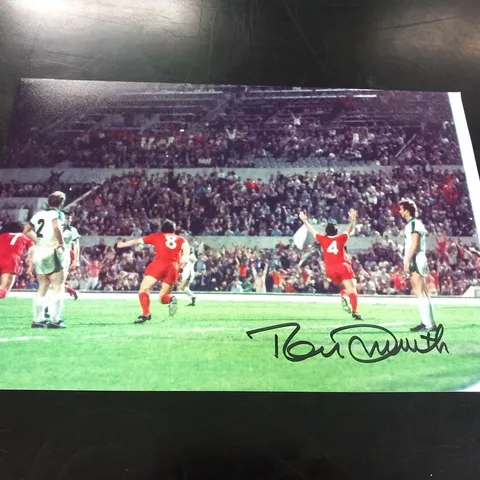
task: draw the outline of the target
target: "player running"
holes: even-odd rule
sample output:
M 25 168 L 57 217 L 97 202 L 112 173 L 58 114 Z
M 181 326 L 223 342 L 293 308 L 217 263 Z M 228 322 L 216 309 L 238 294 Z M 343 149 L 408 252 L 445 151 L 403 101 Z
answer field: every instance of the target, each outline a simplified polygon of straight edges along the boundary
M 65 328 L 66 326 L 61 319 L 62 311 L 62 302 L 64 281 L 65 245 L 62 231 L 65 220 L 65 216 L 60 209 L 66 198 L 63 192 L 57 191 L 48 196 L 48 209 L 37 212 L 24 229 L 24 234 L 35 242 L 33 261 L 35 271 L 39 286 L 37 293 L 33 300 L 34 312 L 32 328 Z M 52 296 L 49 313 L 53 321 L 46 321 L 44 317 L 45 297 L 50 286 L 52 286 Z
M 193 249 L 190 252 L 188 259 L 188 263 L 184 266 L 181 273 L 180 280 L 179 290 L 183 291 L 192 301 L 186 306 L 195 306 L 196 297 L 190 289 L 189 287 L 190 283 L 194 280 L 195 276 L 195 265 L 197 261 L 197 258 Z
M 158 281 L 162 282 L 159 296 L 161 304 L 168 304 L 169 312 L 170 316 L 174 316 L 177 309 L 177 301 L 176 297 L 170 294 L 173 287 L 178 281 L 180 267 L 187 265 L 190 253 L 190 247 L 185 238 L 175 234 L 175 226 L 173 222 L 165 221 L 160 232 L 149 235 L 139 239 L 133 239 L 126 242 L 120 241 L 116 244 L 118 248 L 124 248 L 146 244 L 154 246 L 156 254 L 155 259 L 146 267 L 145 274 L 139 289 L 139 299 L 142 309 L 142 313 L 134 323 L 139 324 L 144 323 L 151 319 L 149 294 L 151 290 Z
M 14 221 L 6 223 L 0 231 L 0 275 L 1 279 L 0 286 L 0 299 L 5 298 L 15 283 L 16 277 L 20 272 L 23 253 L 34 245 L 34 242 L 23 234 L 23 225 L 19 222 Z M 31 258 L 30 254 L 28 258 L 29 264 L 29 270 L 31 270 Z
M 358 304 L 358 296 L 354 282 L 355 276 L 351 264 L 345 257 L 345 246 L 351 233 L 354 231 L 356 221 L 357 213 L 354 209 L 350 209 L 349 214 L 350 222 L 345 232 L 338 236 L 338 228 L 335 220 L 329 220 L 326 229 L 326 235 L 319 234 L 308 222 L 306 213 L 302 212 L 299 215 L 300 219 L 315 238 L 321 245 L 326 268 L 326 276 L 334 283 L 342 286 L 341 292 L 342 304 L 347 311 L 352 313 L 352 317 L 356 320 L 364 320 L 357 310 Z M 349 296 L 351 308 L 348 308 L 348 304 L 344 296 L 345 294 Z
M 428 331 L 435 331 L 437 327 L 434 320 L 433 309 L 428 292 L 426 282 L 426 278 L 428 274 L 428 264 L 426 254 L 426 230 L 422 222 L 416 217 L 417 209 L 415 202 L 409 199 L 404 199 L 399 203 L 400 208 L 399 212 L 403 219 L 407 221 L 405 228 L 404 272 L 410 275 L 410 279 L 413 293 L 417 296 L 418 305 L 420 312 L 421 322 L 418 326 L 411 328 L 411 332 Z

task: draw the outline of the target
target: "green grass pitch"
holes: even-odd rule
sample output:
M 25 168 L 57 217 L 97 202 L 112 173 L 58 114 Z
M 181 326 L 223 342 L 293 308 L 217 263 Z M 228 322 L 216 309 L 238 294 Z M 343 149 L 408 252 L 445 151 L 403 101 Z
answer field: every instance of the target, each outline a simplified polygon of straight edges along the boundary
M 152 321 L 142 325 L 132 324 L 139 313 L 138 302 L 130 299 L 106 300 L 81 298 L 77 301 L 66 301 L 64 315 L 68 328 L 63 330 L 35 329 L 30 328 L 32 307 L 31 298 L 6 298 L 0 302 L 0 389 L 113 390 L 188 390 L 305 391 L 453 391 L 465 388 L 480 380 L 480 308 L 471 306 L 439 306 L 435 308 L 436 320 L 445 326 L 443 340 L 448 346 L 449 354 L 433 351 L 427 354 L 401 352 L 394 357 L 374 364 L 360 364 L 347 355 L 343 360 L 335 355 L 330 358 L 318 356 L 296 363 L 287 361 L 281 353 L 281 346 L 291 330 L 261 333 L 250 339 L 246 331 L 285 322 L 297 322 L 303 327 L 295 340 L 309 340 L 317 346 L 330 345 L 329 334 L 332 329 L 354 323 L 338 304 L 257 301 L 237 302 L 198 300 L 196 307 L 187 307 L 184 299 L 180 299 L 177 315 L 172 318 L 168 316 L 167 308 L 152 300 Z M 415 306 L 391 305 L 362 305 L 361 311 L 368 323 L 383 325 L 399 338 L 419 339 L 419 334 L 411 334 L 408 329 L 418 323 L 418 312 Z M 358 330 L 366 342 L 371 344 L 380 337 L 378 333 Z M 274 355 L 274 332 L 279 335 L 280 354 L 278 359 Z M 341 332 L 338 339 L 347 341 L 351 334 Z

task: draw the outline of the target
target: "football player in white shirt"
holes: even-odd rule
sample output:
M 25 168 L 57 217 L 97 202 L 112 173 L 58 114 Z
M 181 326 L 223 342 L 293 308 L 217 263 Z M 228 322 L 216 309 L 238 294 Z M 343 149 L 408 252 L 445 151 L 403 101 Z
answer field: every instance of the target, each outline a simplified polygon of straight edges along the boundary
M 418 306 L 420 311 L 421 323 L 410 330 L 414 332 L 425 331 L 435 331 L 437 327 L 434 320 L 433 309 L 427 289 L 426 280 L 428 273 L 428 264 L 426 254 L 426 238 L 427 232 L 421 220 L 416 218 L 417 212 L 417 207 L 414 201 L 407 199 L 403 199 L 400 203 L 400 214 L 407 223 L 404 230 L 405 236 L 404 265 L 404 272 L 410 276 L 412 291 L 416 296 L 418 300 Z
M 61 320 L 61 309 L 64 279 L 65 247 L 62 231 L 65 219 L 64 213 L 60 210 L 66 198 L 63 192 L 57 191 L 48 196 L 48 208 L 38 212 L 31 218 L 29 224 L 25 226 L 24 234 L 35 242 L 33 257 L 33 263 L 39 286 L 37 293 L 33 300 L 34 310 L 32 328 L 64 328 L 65 324 Z M 50 285 L 52 286 L 52 301 L 50 307 L 50 315 L 53 321 L 46 321 L 44 317 L 45 297 Z
M 71 225 L 74 214 L 70 211 L 64 211 L 65 221 L 62 231 L 64 240 L 65 247 L 64 270 L 64 283 L 62 288 L 62 292 L 65 291 L 77 301 L 78 296 L 77 292 L 67 282 L 68 273 L 70 268 L 75 269 L 77 266 L 78 259 L 80 256 L 79 240 L 80 236 L 77 229 Z M 49 311 L 49 307 L 47 306 L 44 313 L 46 319 L 50 318 Z M 64 295 L 62 294 L 61 308 L 63 312 L 64 299 Z
M 188 263 L 183 267 L 180 279 L 180 283 L 179 288 L 182 291 L 191 299 L 191 303 L 186 306 L 195 306 L 196 297 L 193 293 L 189 288 L 190 283 L 194 280 L 195 276 L 195 266 L 197 259 L 192 246 L 188 259 Z

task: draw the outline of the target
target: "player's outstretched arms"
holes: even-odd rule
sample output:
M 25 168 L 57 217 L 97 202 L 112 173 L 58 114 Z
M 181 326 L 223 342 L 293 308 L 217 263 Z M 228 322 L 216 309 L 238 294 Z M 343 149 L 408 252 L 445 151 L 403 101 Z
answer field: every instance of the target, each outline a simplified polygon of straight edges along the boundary
M 307 219 L 309 219 L 308 218 L 305 212 L 300 212 L 299 217 L 300 219 L 306 227 L 312 234 L 314 237 L 316 236 L 318 232 L 310 225 Z
M 353 209 L 350 209 L 349 212 L 349 216 L 350 222 L 345 232 L 346 233 L 350 236 L 355 230 L 356 221 L 357 217 L 357 211 Z
M 117 242 L 117 248 L 128 248 L 132 246 L 144 245 L 142 244 L 144 243 L 142 238 L 139 239 L 133 239 L 126 242 L 121 241 Z

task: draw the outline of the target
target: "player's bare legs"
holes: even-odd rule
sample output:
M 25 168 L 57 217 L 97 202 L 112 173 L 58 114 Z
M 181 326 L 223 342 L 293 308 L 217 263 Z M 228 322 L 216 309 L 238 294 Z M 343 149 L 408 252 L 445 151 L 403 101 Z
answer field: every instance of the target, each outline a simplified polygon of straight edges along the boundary
M 188 278 L 179 284 L 179 289 L 182 291 L 191 299 L 191 303 L 186 306 L 195 306 L 195 302 L 196 298 L 192 291 L 189 288 L 189 286 L 190 282 Z
M 177 301 L 176 297 L 170 294 L 172 290 L 173 286 L 162 281 L 162 283 L 159 295 L 161 304 L 168 304 L 169 312 L 170 316 L 174 316 L 177 310 Z
M 0 299 L 5 298 L 7 294 L 11 289 L 13 286 L 15 282 L 16 276 L 12 274 L 6 273 L 5 273 L 1 275 L 0 292 Z
M 157 282 L 157 279 L 149 275 L 145 275 L 140 286 L 139 291 L 139 298 L 140 304 L 142 308 L 142 315 L 140 315 L 134 323 L 138 324 L 143 323 L 151 319 L 150 306 L 150 292 Z
M 44 318 L 44 307 L 45 297 L 48 290 L 50 286 L 50 281 L 48 275 L 41 274 L 37 274 L 37 279 L 39 286 L 36 295 L 33 300 L 33 317 L 32 328 L 47 328 L 47 323 Z
M 420 312 L 421 320 L 421 324 L 411 329 L 411 331 L 432 330 L 436 329 L 431 301 L 427 292 L 426 281 L 425 277 L 414 271 L 411 275 L 412 294 L 413 292 L 418 300 L 418 305 Z
M 358 305 L 358 295 L 356 289 L 355 282 L 354 284 L 354 279 L 349 279 L 342 282 L 343 287 L 346 294 L 349 298 L 352 311 L 352 317 L 357 320 L 363 320 L 362 316 L 358 313 L 357 309 Z
M 65 328 L 65 325 L 61 319 L 63 307 L 64 283 L 64 278 L 65 276 L 63 268 L 61 271 L 55 272 L 48 275 L 48 277 L 51 287 L 51 296 L 49 312 L 50 318 L 53 320 L 47 324 L 49 328 Z

